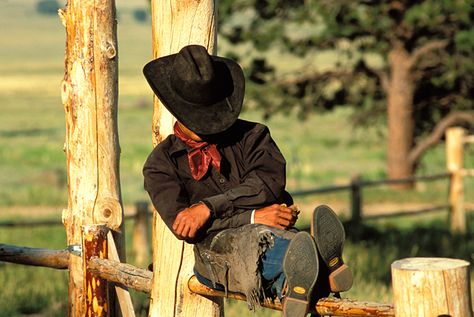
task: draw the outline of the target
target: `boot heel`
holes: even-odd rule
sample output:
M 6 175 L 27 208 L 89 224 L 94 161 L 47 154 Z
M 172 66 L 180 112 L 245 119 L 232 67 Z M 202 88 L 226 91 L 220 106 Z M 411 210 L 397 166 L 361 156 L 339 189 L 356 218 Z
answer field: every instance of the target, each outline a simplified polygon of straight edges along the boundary
M 308 312 L 307 313 L 309 302 L 292 298 L 286 298 L 286 299 L 283 306 L 283 316 L 286 317 L 302 316 L 306 316 Z
M 330 288 L 332 292 L 342 292 L 347 291 L 351 288 L 353 283 L 353 278 L 352 271 L 345 263 L 338 268 L 330 273 L 329 280 Z

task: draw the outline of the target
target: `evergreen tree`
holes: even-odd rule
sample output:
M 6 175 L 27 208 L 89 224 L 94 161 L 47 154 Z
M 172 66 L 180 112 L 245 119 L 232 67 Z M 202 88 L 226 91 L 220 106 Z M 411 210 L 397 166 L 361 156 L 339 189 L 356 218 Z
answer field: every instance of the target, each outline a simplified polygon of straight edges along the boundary
M 355 106 L 353 119 L 358 123 L 371 125 L 382 118 L 387 123 L 387 174 L 392 178 L 412 176 L 423 153 L 442 137 L 445 129 L 454 124 L 472 124 L 474 120 L 473 94 L 474 80 L 474 30 L 472 22 L 474 15 L 474 0 L 394 0 L 390 1 L 376 0 L 351 1 L 339 0 L 221 0 L 219 4 L 220 33 L 235 45 L 250 43 L 252 48 L 260 52 L 249 62 L 248 77 L 255 85 L 255 89 L 249 89 L 250 97 L 269 115 L 275 112 L 297 107 L 302 117 L 315 110 L 330 110 L 337 106 Z M 302 58 L 321 55 L 328 57 L 330 67 L 317 67 L 307 64 L 284 75 L 278 68 L 278 63 L 272 62 L 270 52 L 283 52 Z M 239 55 L 231 57 L 247 58 Z

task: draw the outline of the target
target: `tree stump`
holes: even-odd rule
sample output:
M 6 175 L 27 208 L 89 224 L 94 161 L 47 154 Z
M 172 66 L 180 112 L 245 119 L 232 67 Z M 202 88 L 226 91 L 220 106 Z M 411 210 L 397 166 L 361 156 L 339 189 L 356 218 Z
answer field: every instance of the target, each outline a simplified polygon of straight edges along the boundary
M 395 312 L 395 317 L 437 317 L 441 316 L 462 317 L 472 317 L 472 310 L 470 289 L 469 262 L 457 259 L 441 258 L 408 258 L 396 261 L 391 265 Z

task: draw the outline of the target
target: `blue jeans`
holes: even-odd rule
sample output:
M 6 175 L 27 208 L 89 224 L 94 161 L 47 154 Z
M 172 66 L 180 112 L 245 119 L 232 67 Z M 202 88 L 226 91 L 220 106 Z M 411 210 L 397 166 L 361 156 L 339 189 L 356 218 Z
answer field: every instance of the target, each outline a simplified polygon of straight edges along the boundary
M 282 297 L 282 291 L 285 281 L 285 277 L 282 266 L 284 257 L 290 241 L 286 239 L 273 235 L 274 239 L 274 246 L 266 251 L 262 256 L 261 261 L 261 267 L 260 267 L 263 285 L 267 293 L 268 294 L 276 296 L 281 299 Z M 195 274 L 200 283 L 217 290 L 224 291 L 224 287 L 217 283 L 215 288 L 212 282 L 195 271 Z

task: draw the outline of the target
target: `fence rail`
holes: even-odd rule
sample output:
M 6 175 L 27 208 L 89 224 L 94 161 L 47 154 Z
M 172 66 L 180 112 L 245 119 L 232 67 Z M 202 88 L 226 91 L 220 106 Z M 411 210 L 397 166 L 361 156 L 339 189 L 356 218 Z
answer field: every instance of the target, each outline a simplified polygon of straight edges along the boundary
M 403 215 L 419 215 L 419 214 L 449 209 L 450 204 L 435 205 L 414 210 L 400 211 L 391 211 L 378 214 L 363 216 L 363 196 L 362 192 L 365 187 L 371 187 L 421 182 L 428 182 L 452 178 L 451 177 L 451 173 L 439 173 L 439 174 L 416 176 L 404 178 L 396 179 L 366 180 L 361 179 L 360 176 L 354 176 L 350 183 L 342 185 L 323 187 L 298 191 L 292 193 L 293 196 L 303 196 L 326 193 L 344 191 L 350 191 L 350 199 L 351 221 L 357 224 L 363 219 L 378 219 L 388 217 L 395 217 Z
M 372 187 L 407 183 L 428 182 L 446 179 L 450 179 L 452 175 L 449 173 L 439 173 L 439 174 L 416 176 L 396 179 L 364 180 L 357 176 L 352 179 L 351 182 L 343 185 L 327 186 L 316 188 L 301 190 L 292 192 L 292 196 L 299 197 L 311 195 L 345 191 L 350 191 L 351 195 L 351 220 L 358 223 L 362 218 L 367 220 L 371 219 L 390 218 L 399 216 L 416 215 L 450 209 L 451 205 L 447 204 L 435 205 L 413 210 L 398 210 L 376 214 L 378 213 L 363 216 L 362 191 L 365 187 Z M 24 227 L 39 226 L 62 225 L 62 221 L 55 219 L 45 219 L 43 220 L 16 220 L 0 221 L 0 227 Z M 142 206 L 147 202 L 137 202 L 137 208 L 136 212 L 124 216 L 125 220 L 136 219 L 138 215 L 138 205 Z M 148 215 L 151 215 L 151 212 L 147 210 Z M 466 206 L 470 206 L 468 203 Z
M 446 134 L 446 144 L 447 172 L 430 175 L 425 175 L 394 179 L 365 180 L 358 176 L 353 177 L 350 183 L 296 191 L 291 194 L 295 197 L 345 191 L 350 191 L 350 199 L 351 221 L 356 224 L 361 222 L 362 218 L 367 219 L 377 219 L 389 217 L 395 217 L 403 215 L 418 215 L 424 213 L 433 212 L 447 209 L 450 210 L 452 230 L 465 231 L 465 221 L 463 220 L 466 207 L 470 208 L 474 205 L 469 202 L 464 202 L 464 196 L 463 177 L 470 177 L 474 176 L 474 169 L 465 169 L 463 162 L 463 152 L 464 144 L 470 143 L 474 143 L 474 135 L 466 135 L 464 130 L 460 128 L 450 128 Z M 369 215 L 363 215 L 363 188 L 370 187 L 421 182 L 430 182 L 444 179 L 450 180 L 449 199 L 449 204 L 435 205 L 414 210 L 402 211 L 398 210 Z M 0 221 L 0 227 L 23 227 L 40 226 L 59 225 L 63 222 L 53 219 L 40 220 Z M 143 223 L 143 209 L 149 214 L 146 202 L 136 202 L 136 213 L 126 215 L 124 219 L 133 219 L 137 222 Z

